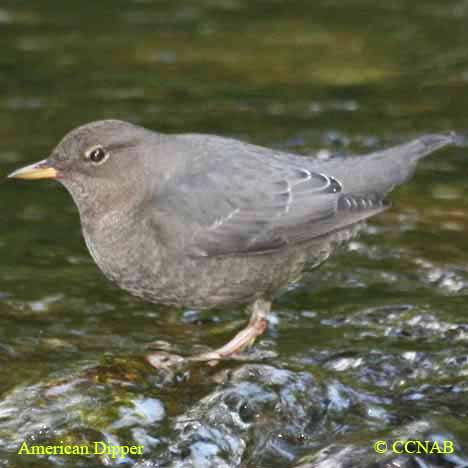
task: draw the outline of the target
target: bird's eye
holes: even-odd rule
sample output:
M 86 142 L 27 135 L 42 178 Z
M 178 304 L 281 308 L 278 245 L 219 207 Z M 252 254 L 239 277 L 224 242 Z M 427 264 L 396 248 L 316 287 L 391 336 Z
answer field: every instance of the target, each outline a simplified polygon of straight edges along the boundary
M 100 145 L 89 150 L 86 154 L 86 158 L 90 160 L 91 162 L 95 164 L 99 164 L 103 162 L 108 156 L 108 154 Z

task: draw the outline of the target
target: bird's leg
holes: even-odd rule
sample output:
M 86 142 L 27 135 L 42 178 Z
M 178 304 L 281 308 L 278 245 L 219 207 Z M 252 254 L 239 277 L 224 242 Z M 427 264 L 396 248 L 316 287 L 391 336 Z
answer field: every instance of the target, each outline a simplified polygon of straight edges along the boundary
M 271 302 L 262 299 L 258 299 L 247 308 L 251 315 L 247 327 L 237 333 L 235 337 L 223 346 L 215 350 L 184 358 L 162 352 L 153 353 L 146 358 L 149 363 L 154 367 L 158 368 L 179 365 L 185 362 L 215 362 L 220 360 L 227 359 L 236 354 L 246 347 L 252 345 L 256 338 L 264 332 L 267 326 L 267 322 L 266 318 L 271 308 Z
M 194 361 L 216 361 L 228 358 L 254 343 L 255 339 L 265 331 L 267 327 L 267 322 L 266 318 L 271 308 L 271 302 L 262 299 L 258 299 L 247 308 L 250 313 L 249 325 L 235 335 L 236 336 L 223 346 L 215 350 L 204 353 L 187 358 L 187 360 Z

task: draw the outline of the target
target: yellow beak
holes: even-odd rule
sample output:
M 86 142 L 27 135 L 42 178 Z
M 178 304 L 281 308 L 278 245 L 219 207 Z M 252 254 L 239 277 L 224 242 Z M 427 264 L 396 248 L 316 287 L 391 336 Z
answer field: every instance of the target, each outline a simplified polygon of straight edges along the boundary
M 55 168 L 51 167 L 47 160 L 43 160 L 38 162 L 19 169 L 13 172 L 6 177 L 13 178 L 31 180 L 50 178 L 54 179 L 58 177 L 58 172 Z

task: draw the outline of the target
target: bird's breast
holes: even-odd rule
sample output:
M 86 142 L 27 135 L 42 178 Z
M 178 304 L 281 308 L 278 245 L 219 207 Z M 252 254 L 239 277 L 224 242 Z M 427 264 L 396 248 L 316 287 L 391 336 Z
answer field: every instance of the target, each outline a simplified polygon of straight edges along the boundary
M 258 297 L 269 297 L 278 289 L 299 277 L 306 263 L 311 262 L 318 265 L 327 257 L 331 249 L 329 240 L 321 240 L 306 247 L 287 249 L 277 254 L 254 256 L 210 257 L 193 258 L 182 251 L 168 248 L 158 237 L 151 225 L 142 222 L 123 220 L 117 216 L 104 218 L 89 225 L 83 222 L 83 234 L 90 253 L 99 267 L 109 279 L 132 294 L 153 303 L 202 309 L 250 302 Z
M 126 289 L 136 289 L 147 288 L 149 283 L 154 283 L 156 278 L 160 276 L 160 272 L 162 265 L 162 250 L 151 230 L 147 228 L 145 222 L 139 222 L 128 215 L 124 216 L 117 212 L 109 212 L 104 216 L 91 222 L 82 221 L 82 230 L 86 245 L 95 262 L 106 276 L 111 280 Z

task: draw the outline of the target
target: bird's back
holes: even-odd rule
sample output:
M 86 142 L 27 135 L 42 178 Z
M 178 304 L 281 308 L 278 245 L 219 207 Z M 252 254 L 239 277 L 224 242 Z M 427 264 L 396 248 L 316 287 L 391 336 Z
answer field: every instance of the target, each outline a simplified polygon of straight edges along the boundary
M 384 197 L 394 187 L 404 182 L 412 174 L 419 159 L 444 146 L 454 143 L 454 135 L 426 135 L 409 143 L 365 156 L 321 160 L 277 151 L 229 139 L 205 135 L 182 135 L 173 137 L 172 143 L 179 153 L 185 153 L 187 157 L 182 170 L 174 173 L 165 190 L 159 193 L 153 208 L 156 214 L 155 220 L 163 231 L 165 225 L 170 225 L 174 247 L 191 256 L 255 255 L 268 253 L 312 240 L 355 224 L 385 209 Z
M 355 233 L 358 223 L 386 208 L 384 197 L 393 187 L 402 183 L 411 175 L 419 159 L 437 149 L 455 142 L 452 135 L 428 135 L 409 143 L 365 156 L 332 159 L 324 161 L 268 149 L 234 140 L 204 135 L 179 135 L 162 137 L 165 157 L 172 158 L 171 174 L 144 207 L 145 239 L 132 254 L 136 257 L 135 268 L 116 273 L 114 280 L 133 293 L 157 303 L 206 308 L 229 304 L 250 302 L 258 297 L 270 296 L 279 288 L 298 277 L 306 264 L 320 265 L 340 243 L 348 240 Z

